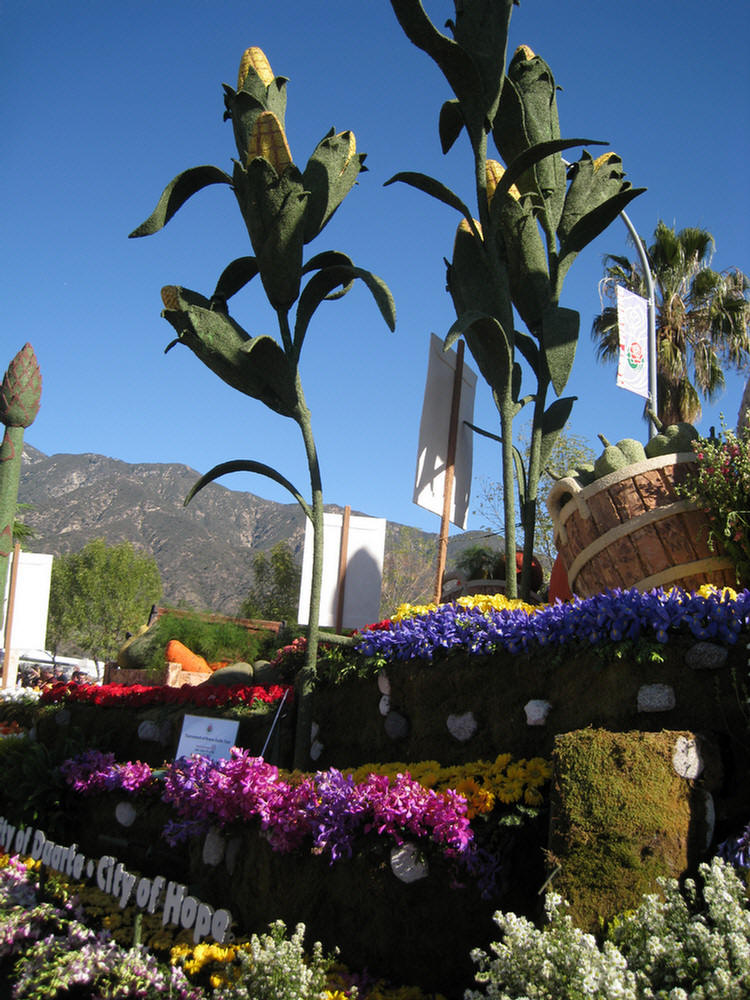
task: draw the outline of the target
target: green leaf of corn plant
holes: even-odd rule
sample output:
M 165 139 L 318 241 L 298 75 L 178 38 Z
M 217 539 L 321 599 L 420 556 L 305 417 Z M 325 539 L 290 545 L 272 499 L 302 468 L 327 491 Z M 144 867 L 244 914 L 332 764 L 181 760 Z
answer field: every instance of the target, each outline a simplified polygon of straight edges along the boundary
M 494 316 L 505 330 L 513 330 L 513 314 L 509 280 L 505 262 L 501 259 L 495 268 L 491 266 L 484 244 L 469 228 L 464 219 L 457 228 L 454 243 L 452 261 L 447 265 L 446 282 L 458 316 L 472 309 Z
M 455 40 L 468 55 L 476 69 L 481 85 L 482 91 L 480 108 L 488 124 L 494 120 L 497 110 L 504 79 L 508 31 L 514 0 L 474 0 L 470 3 L 456 4 L 456 22 L 449 21 Z
M 276 309 L 287 311 L 298 297 L 301 278 L 307 196 L 299 169 L 292 163 L 279 175 L 271 163 L 262 156 L 257 156 L 248 163 L 247 169 L 236 161 L 233 176 L 235 193 L 254 249 L 263 285 L 271 305 Z
M 512 453 L 516 476 L 516 481 L 519 497 L 519 503 L 522 509 L 525 504 L 528 490 L 528 481 L 523 457 L 516 445 L 512 445 Z
M 579 313 L 575 310 L 550 304 L 544 311 L 542 317 L 540 342 L 546 365 L 555 393 L 559 396 L 567 383 L 573 364 L 577 345 L 580 319 Z
M 383 280 L 369 271 L 349 265 L 338 264 L 322 268 L 308 281 L 300 296 L 296 312 L 293 342 L 298 356 L 310 321 L 321 302 L 332 297 L 333 290 L 341 286 L 346 290 L 356 278 L 362 280 L 370 290 L 384 319 L 391 330 L 395 330 L 395 305 L 389 289 Z
M 160 230 L 189 198 L 199 190 L 212 184 L 221 183 L 232 185 L 232 178 L 219 168 L 209 165 L 192 167 L 177 175 L 165 188 L 152 214 L 139 226 L 129 234 L 129 239 L 153 234 Z
M 215 466 L 210 471 L 199 478 L 188 493 L 184 501 L 184 506 L 188 505 L 195 496 L 199 492 L 206 486 L 227 474 L 238 472 L 249 472 L 265 476 L 288 490 L 299 504 L 307 517 L 312 520 L 312 513 L 309 505 L 302 495 L 291 482 L 275 469 L 265 464 L 252 460 L 233 460 Z
M 324 251 L 312 257 L 303 267 L 302 272 L 303 275 L 314 270 L 319 270 L 331 266 L 340 265 L 352 267 L 354 266 L 353 262 L 349 256 L 339 251 Z M 353 285 L 353 279 L 341 288 L 328 294 L 325 298 L 332 301 L 342 297 L 350 291 Z
M 580 159 L 570 167 L 569 174 L 570 181 L 563 211 L 557 231 L 561 246 L 561 253 L 577 253 L 603 231 L 617 216 L 629 202 L 647 189 L 643 188 L 635 189 L 626 181 L 621 159 L 613 152 L 607 153 L 595 160 L 585 150 Z
M 536 343 L 532 337 L 522 331 L 516 330 L 514 333 L 514 342 L 519 351 L 531 368 L 534 374 L 538 376 L 540 373 L 540 361 L 539 350 Z
M 545 469 L 549 461 L 552 449 L 558 436 L 568 421 L 573 404 L 577 398 L 576 396 L 558 398 L 546 409 L 542 417 L 541 426 L 542 435 L 540 448 L 539 469 Z
M 285 416 L 296 418 L 298 400 L 296 385 L 296 374 L 278 343 L 269 336 L 250 337 L 228 314 L 210 309 L 210 302 L 197 292 L 174 286 L 169 286 L 161 291 L 166 308 L 162 314 L 178 333 L 178 342 L 190 348 L 196 356 L 226 383 L 247 395 L 260 400 L 272 409 Z
M 391 6 L 404 32 L 414 45 L 429 55 L 439 67 L 462 106 L 463 116 L 473 142 L 483 129 L 488 116 L 488 109 L 481 77 L 476 66 L 467 52 L 455 41 L 438 30 L 428 16 L 419 0 L 391 0 Z
M 448 350 L 463 335 L 471 353 L 482 375 L 491 387 L 499 391 L 507 386 L 511 377 L 513 362 L 513 347 L 503 327 L 495 317 L 476 310 L 468 310 L 457 317 L 444 340 L 443 350 Z
M 211 303 L 214 308 L 225 306 L 227 301 L 257 275 L 259 270 L 258 264 L 255 258 L 250 256 L 245 256 L 234 260 L 224 269 L 218 280 L 213 294 L 211 298 Z
M 360 172 L 367 169 L 364 165 L 366 154 L 356 152 L 356 141 L 353 133 L 349 131 L 335 134 L 332 128 L 314 150 L 302 175 L 303 186 L 309 195 L 305 214 L 305 229 L 304 242 L 308 243 L 320 233 L 355 183 Z
M 475 226 L 472 216 L 468 208 L 457 195 L 441 182 L 427 175 L 417 172 L 407 172 L 398 173 L 385 182 L 384 187 L 396 182 L 405 183 L 420 190 L 456 210 L 466 218 L 470 226 Z
M 440 112 L 438 126 L 442 152 L 447 153 L 452 147 L 459 136 L 464 126 L 464 120 L 459 101 L 455 98 L 444 102 Z
M 514 305 L 530 331 L 538 337 L 544 310 L 553 300 L 553 292 L 548 270 L 547 257 L 530 198 L 516 199 L 511 194 L 500 192 L 499 186 L 493 197 L 491 205 L 491 215 L 497 226 L 499 249 L 507 267 L 510 290 Z
M 580 138 L 559 139 L 538 143 L 526 149 L 511 161 L 507 169 L 498 183 L 496 191 L 503 193 L 509 191 L 512 185 L 516 184 L 522 194 L 527 194 L 522 185 L 524 174 L 532 167 L 557 153 L 569 148 L 585 145 L 606 145 L 605 141 Z M 559 157 L 553 157 L 558 160 L 563 171 L 561 207 L 565 194 L 564 165 Z

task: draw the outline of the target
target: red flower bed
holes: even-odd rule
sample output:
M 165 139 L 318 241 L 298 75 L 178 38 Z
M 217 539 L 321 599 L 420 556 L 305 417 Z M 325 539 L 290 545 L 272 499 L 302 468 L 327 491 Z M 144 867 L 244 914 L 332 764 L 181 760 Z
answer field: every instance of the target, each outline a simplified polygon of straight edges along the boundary
M 181 687 L 109 684 L 100 686 L 74 683 L 55 683 L 41 693 L 40 704 L 88 703 L 102 706 L 135 707 L 169 704 L 188 704 L 200 707 L 230 707 L 234 705 L 249 705 L 255 702 L 275 703 L 287 693 L 288 701 L 293 696 L 293 688 L 289 685 L 271 685 L 267 687 L 255 685 L 243 685 L 223 686 L 218 685 L 200 686 L 185 685 Z

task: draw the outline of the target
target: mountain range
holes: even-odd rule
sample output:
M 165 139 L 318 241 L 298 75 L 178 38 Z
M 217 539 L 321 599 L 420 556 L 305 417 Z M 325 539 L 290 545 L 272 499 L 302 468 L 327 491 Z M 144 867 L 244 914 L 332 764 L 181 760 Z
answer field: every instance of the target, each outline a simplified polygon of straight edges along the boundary
M 179 605 L 231 615 L 237 613 L 253 582 L 252 561 L 256 553 L 269 550 L 280 541 L 288 541 L 296 558 L 301 564 L 304 541 L 304 516 L 297 503 L 284 504 L 210 483 L 185 507 L 182 502 L 200 475 L 186 465 L 163 463 L 129 463 L 96 454 L 45 454 L 25 443 L 18 502 L 30 505 L 20 516 L 35 534 L 28 548 L 57 555 L 79 550 L 93 538 L 103 538 L 109 545 L 127 541 L 155 557 L 163 584 L 162 603 L 171 606 Z M 449 566 L 464 548 L 479 543 L 499 547 L 498 538 L 487 538 L 484 532 L 470 531 L 449 538 L 448 556 Z M 386 535 L 386 552 L 410 529 L 388 521 Z M 330 504 L 325 510 L 341 512 L 342 508 Z M 435 535 L 419 532 L 422 537 L 433 540 Z

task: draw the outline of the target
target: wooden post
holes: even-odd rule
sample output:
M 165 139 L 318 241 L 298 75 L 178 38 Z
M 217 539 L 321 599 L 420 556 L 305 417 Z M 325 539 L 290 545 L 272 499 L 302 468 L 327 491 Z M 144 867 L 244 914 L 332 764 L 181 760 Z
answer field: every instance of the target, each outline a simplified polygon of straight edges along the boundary
M 337 591 L 337 605 L 335 625 L 335 630 L 338 635 L 342 630 L 344 601 L 345 595 L 346 572 L 348 557 L 348 540 L 351 509 L 348 504 L 344 509 L 343 515 Z
M 18 566 L 20 559 L 20 544 L 16 543 L 14 547 L 12 565 L 9 583 L 7 609 L 5 626 L 4 653 L 2 677 L 2 687 L 6 688 L 11 686 L 15 687 L 17 676 L 17 660 L 14 660 L 12 653 L 12 631 L 13 617 L 18 576 Z
M 442 581 L 445 569 L 450 518 L 450 509 L 453 492 L 455 472 L 455 460 L 460 402 L 463 373 L 464 341 L 460 338 L 457 348 L 449 428 L 441 528 L 438 540 L 438 559 L 435 588 L 435 603 L 439 605 L 442 591 Z

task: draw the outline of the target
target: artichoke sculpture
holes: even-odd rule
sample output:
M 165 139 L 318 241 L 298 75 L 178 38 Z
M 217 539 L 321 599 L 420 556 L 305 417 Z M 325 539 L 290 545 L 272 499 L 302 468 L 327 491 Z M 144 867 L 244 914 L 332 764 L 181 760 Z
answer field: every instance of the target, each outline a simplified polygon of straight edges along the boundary
M 26 343 L 11 361 L 0 385 L 0 421 L 6 426 L 0 449 L 0 593 L 4 593 L 10 556 L 13 545 L 13 526 L 16 512 L 21 466 L 24 430 L 33 423 L 39 410 L 41 397 L 42 381 L 39 365 L 31 344 Z

